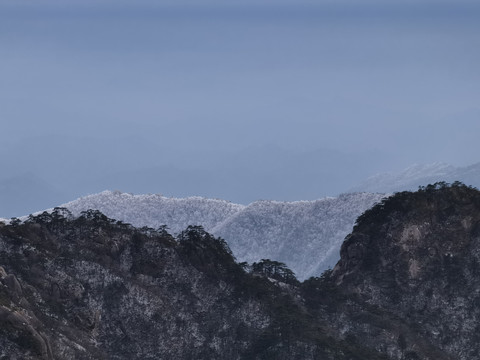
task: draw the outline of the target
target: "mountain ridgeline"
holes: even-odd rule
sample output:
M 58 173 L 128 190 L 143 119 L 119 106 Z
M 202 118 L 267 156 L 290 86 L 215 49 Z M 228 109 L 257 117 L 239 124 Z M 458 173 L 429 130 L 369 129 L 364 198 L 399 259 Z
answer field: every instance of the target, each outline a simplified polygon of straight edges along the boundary
M 91 209 L 98 210 L 108 216 L 139 227 L 146 226 L 156 228 L 166 224 L 170 232 L 177 234 L 190 225 L 199 225 L 212 234 L 225 239 L 239 261 L 256 262 L 265 257 L 286 263 L 295 273 L 299 279 L 305 279 L 311 276 L 318 276 L 325 270 L 334 266 L 338 260 L 341 243 L 352 228 L 358 216 L 384 197 L 384 194 L 361 193 L 343 194 L 339 196 L 312 201 L 281 202 L 277 201 L 257 201 L 246 206 L 232 203 L 222 200 L 197 197 L 183 198 L 169 198 L 158 195 L 134 195 L 118 192 L 105 191 L 101 193 L 84 197 L 63 205 L 77 217 L 83 211 Z
M 299 282 L 284 263 L 265 258 L 252 264 L 237 263 L 225 241 L 210 234 L 198 226 L 190 226 L 173 237 L 164 229 L 138 228 L 107 217 L 98 211 L 90 210 L 76 216 L 61 208 L 0 226 L 0 359 L 261 359 L 410 360 L 472 360 L 480 357 L 480 191 L 459 183 L 440 184 L 426 186 L 415 193 L 402 192 L 380 202 L 361 216 L 341 247 L 341 258 L 335 267 L 322 275 Z

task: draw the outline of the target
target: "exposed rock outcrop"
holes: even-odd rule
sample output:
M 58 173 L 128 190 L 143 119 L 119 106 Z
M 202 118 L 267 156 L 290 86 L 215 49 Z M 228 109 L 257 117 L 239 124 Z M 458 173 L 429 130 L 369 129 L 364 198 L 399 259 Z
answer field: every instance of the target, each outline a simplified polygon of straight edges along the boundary
M 384 201 L 362 215 L 342 246 L 341 259 L 333 270 L 318 278 L 311 278 L 300 284 L 280 262 L 266 261 L 253 267 L 236 263 L 225 241 L 209 234 L 200 227 L 189 227 L 175 239 L 162 229 L 136 228 L 108 218 L 96 211 L 89 211 L 76 218 L 61 209 L 31 217 L 22 224 L 16 222 L 0 228 L 0 358 L 20 359 L 250 359 L 415 360 L 472 360 L 480 358 L 480 191 L 458 183 L 451 186 L 440 184 L 429 186 L 415 193 L 400 193 Z
M 452 186 L 441 184 L 431 185 L 415 193 L 399 193 L 368 211 L 358 219 L 357 224 L 342 246 L 341 259 L 333 271 L 333 279 L 343 294 L 357 296 L 361 302 L 381 310 L 383 316 L 389 319 L 390 335 L 398 340 L 397 354 L 405 353 L 416 354 L 422 359 L 480 359 L 480 227 L 480 195 L 478 191 L 457 183 Z M 379 339 L 372 339 L 372 344 Z

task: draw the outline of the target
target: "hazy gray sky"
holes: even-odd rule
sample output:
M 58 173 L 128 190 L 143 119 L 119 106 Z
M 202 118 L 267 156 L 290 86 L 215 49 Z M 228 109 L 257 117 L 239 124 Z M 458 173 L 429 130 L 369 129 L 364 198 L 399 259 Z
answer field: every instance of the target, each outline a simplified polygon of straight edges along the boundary
M 285 200 L 316 198 L 337 193 L 375 172 L 399 169 L 410 164 L 441 161 L 462 165 L 478 162 L 480 125 L 480 5 L 475 1 L 231 1 L 63 1 L 1 1 L 0 5 L 0 106 L 2 169 L 0 176 L 0 202 L 12 203 L 15 191 L 45 189 L 56 195 L 33 206 L 53 206 L 55 202 L 109 188 L 132 192 L 154 192 L 172 196 L 199 195 L 224 198 L 243 203 L 264 197 Z

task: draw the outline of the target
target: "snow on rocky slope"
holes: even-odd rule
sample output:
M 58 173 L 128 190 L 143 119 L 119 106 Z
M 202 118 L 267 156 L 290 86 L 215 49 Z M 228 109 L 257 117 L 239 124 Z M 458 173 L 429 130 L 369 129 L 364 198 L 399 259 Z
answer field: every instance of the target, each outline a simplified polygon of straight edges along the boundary
M 237 258 L 242 261 L 253 262 L 263 258 L 269 258 L 286 263 L 297 275 L 301 279 L 319 275 L 325 270 L 335 265 L 339 258 L 339 249 L 346 235 L 350 233 L 357 217 L 385 196 L 381 194 L 365 193 L 352 193 L 333 198 L 326 198 L 314 201 L 281 202 L 273 201 L 258 201 L 251 204 L 242 211 L 237 213 L 213 229 L 213 234 L 220 236 L 226 240 Z
M 362 193 L 344 194 L 337 197 L 311 201 L 284 202 L 272 201 L 257 201 L 247 206 L 231 203 L 227 201 L 197 197 L 181 198 L 169 198 L 158 195 L 135 195 L 118 192 L 105 191 L 98 194 L 87 196 L 63 205 L 78 216 L 82 210 L 97 209 L 109 217 L 140 227 L 145 226 L 156 228 L 166 224 L 171 233 L 178 233 L 190 225 L 201 225 L 209 232 L 226 240 L 239 261 L 253 262 L 265 258 L 285 262 L 297 275 L 299 279 L 320 275 L 324 270 L 334 265 L 339 257 L 339 248 L 345 236 L 351 231 L 357 217 L 385 195 L 380 194 Z

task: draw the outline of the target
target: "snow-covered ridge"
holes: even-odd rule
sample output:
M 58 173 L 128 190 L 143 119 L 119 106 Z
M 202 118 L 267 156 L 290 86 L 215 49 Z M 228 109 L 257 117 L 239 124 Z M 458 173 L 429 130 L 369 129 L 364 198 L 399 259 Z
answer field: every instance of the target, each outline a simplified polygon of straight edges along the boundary
M 135 195 L 118 191 L 104 191 L 98 194 L 86 196 L 62 205 L 70 210 L 74 216 L 78 216 L 83 211 L 90 209 L 99 210 L 107 216 L 139 227 L 146 226 L 157 228 L 163 225 L 167 225 L 170 232 L 175 234 L 183 230 L 189 225 L 201 225 L 208 231 L 229 217 L 245 208 L 245 205 L 236 204 L 223 200 L 198 197 L 176 198 L 171 198 L 156 194 Z
M 189 225 L 201 225 L 209 232 L 226 240 L 239 261 L 254 262 L 266 257 L 284 262 L 295 272 L 300 279 L 321 274 L 326 269 L 334 265 L 339 257 L 339 248 L 345 237 L 351 230 L 357 217 L 385 196 L 381 194 L 361 193 L 345 194 L 313 201 L 282 202 L 278 201 L 256 201 L 246 206 L 222 200 L 198 197 L 180 198 L 169 198 L 159 195 L 134 195 L 120 192 L 105 191 L 98 194 L 90 195 L 62 205 L 67 208 L 76 216 L 87 209 L 97 209 L 109 217 L 140 227 L 145 226 L 156 228 L 166 224 L 171 233 L 177 234 Z
M 381 194 L 363 193 L 353 193 L 312 201 L 285 202 L 267 201 L 254 202 L 212 230 L 214 234 L 223 238 L 228 242 L 235 256 L 242 261 L 252 262 L 262 258 L 269 258 L 284 262 L 292 268 L 299 278 L 303 279 L 312 276 L 318 276 L 326 269 L 335 265 L 339 258 L 339 249 L 346 235 L 350 233 L 357 217 L 385 196 Z
M 166 224 L 170 233 L 177 234 L 189 225 L 201 225 L 209 232 L 226 240 L 239 261 L 251 262 L 266 258 L 285 262 L 297 275 L 300 279 L 321 274 L 326 269 L 334 265 L 339 257 L 339 249 L 346 235 L 351 231 L 357 217 L 385 196 L 380 193 L 392 193 L 396 191 L 411 190 L 439 181 L 453 182 L 457 180 L 480 188 L 480 163 L 465 167 L 456 167 L 442 163 L 436 163 L 425 165 L 413 165 L 401 172 L 376 175 L 355 188 L 348 194 L 311 201 L 282 202 L 278 201 L 256 201 L 246 206 L 219 199 L 208 199 L 200 197 L 178 198 L 170 198 L 159 195 L 134 195 L 117 191 L 105 191 L 101 193 L 87 196 L 62 205 L 70 210 L 77 217 L 82 210 L 97 209 L 109 217 L 140 227 L 147 226 L 156 228 Z

